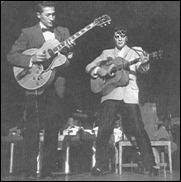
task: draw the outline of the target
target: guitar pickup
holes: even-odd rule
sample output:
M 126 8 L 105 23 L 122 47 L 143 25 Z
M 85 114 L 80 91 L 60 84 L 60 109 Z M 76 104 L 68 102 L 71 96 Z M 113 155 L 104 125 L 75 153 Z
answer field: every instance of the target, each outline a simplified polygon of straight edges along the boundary
M 53 57 L 55 55 L 53 51 L 50 49 L 47 50 L 50 56 Z

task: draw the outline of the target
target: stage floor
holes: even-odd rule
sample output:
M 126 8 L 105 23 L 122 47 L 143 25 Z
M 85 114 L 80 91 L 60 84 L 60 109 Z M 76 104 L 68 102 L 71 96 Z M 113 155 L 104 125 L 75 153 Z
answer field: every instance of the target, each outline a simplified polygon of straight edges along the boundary
M 78 174 L 71 175 L 55 174 L 53 179 L 44 179 L 32 180 L 35 181 L 180 181 L 180 171 L 173 171 L 173 173 L 171 175 L 167 170 L 165 174 L 163 171 L 160 171 L 159 176 L 152 176 L 134 173 L 135 172 L 123 172 L 122 175 L 114 174 L 107 174 L 103 176 L 100 176 L 96 177 L 92 176 L 88 173 Z M 7 175 L 7 176 L 1 177 L 1 181 L 26 181 L 24 178 L 24 176 Z

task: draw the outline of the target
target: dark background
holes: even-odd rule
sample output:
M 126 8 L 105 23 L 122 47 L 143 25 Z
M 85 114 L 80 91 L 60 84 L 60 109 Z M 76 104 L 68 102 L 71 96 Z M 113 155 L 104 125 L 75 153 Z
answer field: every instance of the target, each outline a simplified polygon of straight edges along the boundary
M 120 24 L 128 26 L 129 30 L 129 45 L 140 46 L 148 52 L 158 51 L 160 48 L 164 50 L 162 59 L 151 62 L 151 68 L 148 73 L 143 76 L 138 74 L 138 84 L 140 88 L 140 100 L 142 103 L 148 101 L 157 103 L 158 114 L 160 118 L 169 113 L 174 117 L 180 117 L 180 1 L 90 1 L 58 1 L 56 6 L 57 10 L 57 23 L 62 26 L 68 27 L 71 34 L 75 33 L 103 15 L 108 14 L 112 19 L 111 24 L 103 28 L 97 27 L 94 28 L 76 40 L 75 54 L 75 58 L 71 63 L 69 68 L 64 75 L 67 77 L 66 98 L 64 98 L 66 115 L 68 115 L 77 109 L 82 109 L 85 113 L 92 114 L 96 111 L 100 98 L 100 94 L 93 94 L 90 89 L 90 77 L 85 71 L 85 66 L 99 55 L 100 55 L 103 49 L 112 48 L 111 39 L 111 34 L 115 25 Z M 6 56 L 14 42 L 20 34 L 22 28 L 33 26 L 38 22 L 34 10 L 37 1 L 6 1 L 1 4 L 1 125 L 4 133 L 9 127 L 16 126 L 22 117 L 22 113 L 24 101 L 24 93 L 22 88 L 15 81 L 13 73 L 12 66 L 7 64 Z

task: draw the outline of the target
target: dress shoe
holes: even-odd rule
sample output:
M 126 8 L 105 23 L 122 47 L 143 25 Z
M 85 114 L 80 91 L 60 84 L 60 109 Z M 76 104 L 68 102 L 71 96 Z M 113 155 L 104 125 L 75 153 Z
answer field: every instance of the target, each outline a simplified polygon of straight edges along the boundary
M 103 171 L 100 171 L 102 170 L 96 167 L 93 167 L 91 171 L 91 174 L 94 176 L 98 176 L 103 175 Z

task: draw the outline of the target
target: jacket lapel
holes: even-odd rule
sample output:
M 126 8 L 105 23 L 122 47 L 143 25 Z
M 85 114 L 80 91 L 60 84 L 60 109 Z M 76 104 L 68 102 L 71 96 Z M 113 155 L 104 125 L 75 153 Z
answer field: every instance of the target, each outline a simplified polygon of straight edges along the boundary
M 38 45 L 36 46 L 40 47 L 44 44 L 45 40 L 41 29 L 39 23 L 35 26 L 35 32 L 36 38 L 35 42 L 36 41 Z
M 125 59 L 127 55 L 130 50 L 130 48 L 126 45 L 124 48 L 124 53 L 122 57 L 123 58 Z M 117 49 L 116 48 L 113 50 L 113 54 L 115 58 L 118 57 L 119 57 Z
M 118 57 L 118 53 L 115 47 L 113 50 L 113 52 L 114 58 Z
M 125 59 L 128 54 L 128 53 L 130 50 L 130 49 L 126 44 L 123 57 Z
M 57 39 L 60 43 L 62 38 L 60 31 L 59 32 L 57 28 L 56 27 L 54 31 L 55 35 L 55 39 Z
M 34 33 L 36 36 L 36 40 L 35 40 L 37 43 L 38 44 L 37 47 L 41 47 L 45 41 L 45 38 L 44 37 L 41 29 L 39 23 L 35 26 Z M 62 38 L 60 30 L 59 32 L 57 28 L 56 27 L 54 31 L 55 35 L 55 39 L 57 39 L 60 43 L 62 39 Z

